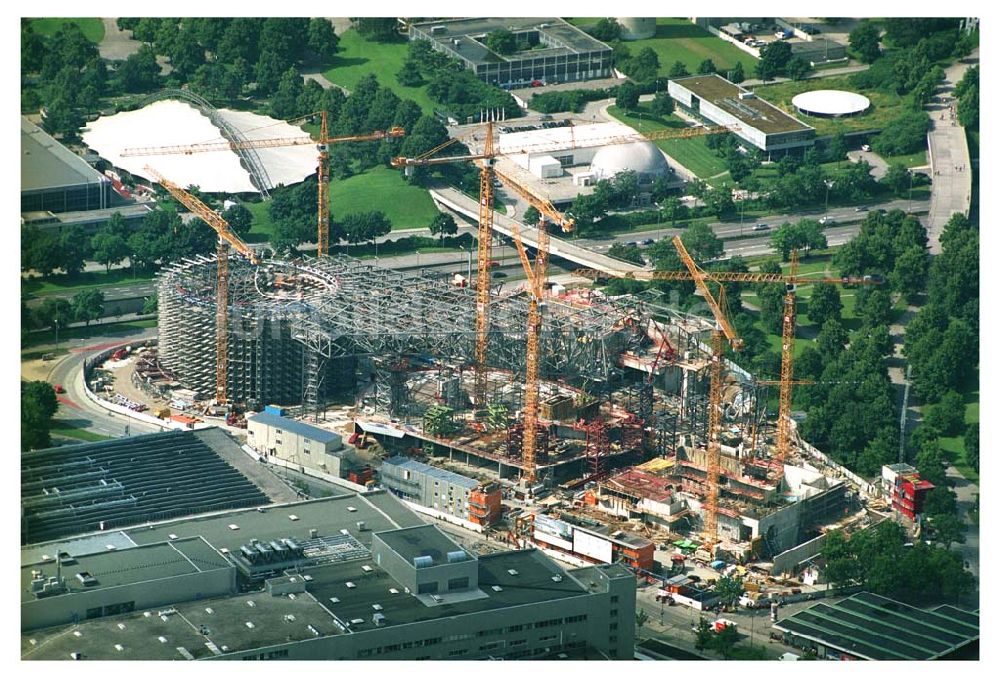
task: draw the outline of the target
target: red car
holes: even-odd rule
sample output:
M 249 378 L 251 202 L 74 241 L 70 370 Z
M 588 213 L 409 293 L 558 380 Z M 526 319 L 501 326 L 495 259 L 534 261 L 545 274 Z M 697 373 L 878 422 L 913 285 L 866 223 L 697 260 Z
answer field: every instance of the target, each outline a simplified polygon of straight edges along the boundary
M 55 393 L 59 394 L 63 394 L 66 392 L 64 387 L 60 384 L 56 384 L 55 386 L 54 384 L 54 389 Z
M 543 82 L 539 80 L 532 80 L 530 84 L 531 87 L 540 87 L 544 85 L 544 82 Z

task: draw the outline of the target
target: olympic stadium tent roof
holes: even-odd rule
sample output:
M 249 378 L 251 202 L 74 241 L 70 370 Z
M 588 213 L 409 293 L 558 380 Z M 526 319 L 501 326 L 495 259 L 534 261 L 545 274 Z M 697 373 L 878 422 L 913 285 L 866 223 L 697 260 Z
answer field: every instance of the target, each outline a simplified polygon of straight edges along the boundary
M 121 156 L 122 150 L 132 148 L 226 142 L 219 130 L 205 114 L 189 104 L 174 100 L 161 100 L 138 110 L 102 117 L 91 123 L 83 135 L 83 142 L 114 165 L 136 175 L 152 180 L 152 176 L 144 167 L 148 165 L 173 182 L 183 187 L 194 185 L 207 192 L 224 192 L 228 193 L 259 192 L 251 182 L 249 173 L 241 164 L 238 155 L 231 150 L 202 152 L 191 154 Z M 273 186 L 300 182 L 316 171 L 317 151 L 312 143 L 300 145 L 255 150 Z M 303 130 L 288 123 L 252 113 L 221 109 L 217 112 L 233 127 L 241 131 L 249 140 L 303 137 L 308 136 Z
M 633 139 L 641 142 L 644 138 L 633 129 L 621 123 L 608 122 L 570 126 L 564 126 L 521 132 L 515 132 L 499 135 L 497 142 L 499 152 L 506 153 L 523 149 L 532 154 L 542 154 L 564 149 L 603 146 L 622 138 Z

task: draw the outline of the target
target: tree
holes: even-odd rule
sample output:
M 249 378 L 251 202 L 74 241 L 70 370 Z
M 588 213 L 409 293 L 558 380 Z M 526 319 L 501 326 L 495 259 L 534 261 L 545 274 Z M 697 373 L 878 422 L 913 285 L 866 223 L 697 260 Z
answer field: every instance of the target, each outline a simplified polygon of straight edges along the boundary
M 523 223 L 527 225 L 533 225 L 537 224 L 541 216 L 539 211 L 533 206 L 529 206 L 524 212 L 523 217 Z
M 272 113 L 275 117 L 284 119 L 293 118 L 299 115 L 298 101 L 303 91 L 303 80 L 295 68 L 288 68 L 281 77 L 276 91 L 271 98 L 271 107 Z
M 732 194 L 728 187 L 724 186 L 723 187 L 707 192 L 703 199 L 707 209 L 721 219 L 735 211 L 735 204 L 732 198 Z
M 192 30 L 186 28 L 179 31 L 171 46 L 169 53 L 171 64 L 179 76 L 186 80 L 192 76 L 195 72 L 205 61 L 205 48 L 199 43 Z
M 954 543 L 964 543 L 966 527 L 962 519 L 953 513 L 932 515 L 930 518 L 933 528 L 934 540 L 938 543 L 942 545 L 944 549 L 948 549 Z
M 800 57 L 794 57 L 789 59 L 785 66 L 785 72 L 787 76 L 793 80 L 802 80 L 812 69 L 809 63 Z
M 856 53 L 861 61 L 868 64 L 875 62 L 881 55 L 881 49 L 879 44 L 880 36 L 879 28 L 874 24 L 868 21 L 864 21 L 854 28 L 849 35 L 849 43 L 852 51 Z
M 760 58 L 755 68 L 757 76 L 762 80 L 769 80 L 773 78 L 783 71 L 791 56 L 791 46 L 785 41 L 778 40 L 768 44 L 760 50 Z
M 855 311 L 862 323 L 862 328 L 870 328 L 887 325 L 890 321 L 892 309 L 892 300 L 889 292 L 869 285 L 862 285 L 856 293 Z
M 110 266 L 121 262 L 129 254 L 129 250 L 125 238 L 111 229 L 105 224 L 91 239 L 90 244 L 93 251 L 94 260 L 106 266 L 106 271 L 110 273 Z
M 911 184 L 911 176 L 909 170 L 901 164 L 897 163 L 892 163 L 879 183 L 887 187 L 898 197 L 905 197 Z
M 151 296 L 144 299 L 141 311 L 144 315 L 156 314 L 158 311 L 158 295 L 155 291 Z
M 609 43 L 620 39 L 622 28 L 620 24 L 613 18 L 601 18 L 588 32 L 597 39 Z
M 744 587 L 742 578 L 738 576 L 733 577 L 729 576 L 723 576 L 719 578 L 714 587 L 714 591 L 719 598 L 721 603 L 725 607 L 734 607 L 738 602 L 744 591 Z
M 873 150 L 883 156 L 890 155 L 903 155 L 921 150 L 926 147 L 926 135 L 931 123 L 929 116 L 924 111 L 906 110 L 886 124 L 881 132 L 871 143 Z
M 649 620 L 649 616 L 645 609 L 640 608 L 635 614 L 635 624 L 637 628 L 641 628 Z
M 155 52 L 150 45 L 144 44 L 139 47 L 138 51 L 130 55 L 117 69 L 116 76 L 123 91 L 130 93 L 144 93 L 156 89 L 159 85 L 160 67 L 156 60 Z
M 821 356 L 828 360 L 833 360 L 842 352 L 849 339 L 847 332 L 837 319 L 831 318 L 825 321 L 817 338 L 818 349 Z
M 327 18 L 311 18 L 308 27 L 308 34 L 307 43 L 310 50 L 323 62 L 331 61 L 338 49 L 339 38 L 335 33 L 333 25 Z
M 979 471 L 979 424 L 975 422 L 969 424 L 966 429 L 964 436 L 964 443 L 966 459 L 972 468 L 978 473 Z
M 65 94 L 61 94 L 48 101 L 44 111 L 42 125 L 48 133 L 69 138 L 75 137 L 83 123 L 83 117 Z
M 731 82 L 738 84 L 742 82 L 746 79 L 744 68 L 742 62 L 737 62 L 736 66 L 730 71 L 728 75 Z
M 401 85 L 409 87 L 417 87 L 425 83 L 420 70 L 416 62 L 411 59 L 404 60 L 403 65 L 396 75 L 397 80 Z
M 612 244 L 607 253 L 611 257 L 634 263 L 641 266 L 646 265 L 640 248 L 634 245 L 617 242 Z
M 316 222 L 316 180 L 309 180 L 291 187 L 280 186 L 272 191 L 272 198 L 267 210 L 275 228 L 269 243 L 278 254 L 295 250 L 302 242 L 316 242 L 317 235 Z M 342 238 L 343 232 L 340 226 L 331 221 L 331 243 L 337 242 Z
M 926 281 L 929 264 L 928 254 L 925 249 L 915 245 L 909 248 L 896 259 L 895 266 L 890 276 L 891 281 L 894 289 L 903 294 L 909 299 L 913 299 L 923 288 Z
M 950 390 L 943 395 L 938 403 L 931 406 L 926 416 L 926 423 L 936 429 L 944 436 L 948 437 L 960 435 L 964 426 L 965 406 L 962 396 L 954 390 Z
M 827 162 L 840 162 L 845 158 L 848 152 L 848 148 L 846 138 L 842 132 L 833 136 L 828 145 L 826 151 L 826 158 Z
M 53 387 L 45 381 L 21 381 L 21 451 L 45 448 L 51 446 L 50 432 L 52 419 L 58 408 L 58 402 Z
M 615 104 L 621 109 L 625 111 L 633 110 L 638 106 L 639 98 L 639 90 L 632 82 L 626 82 L 619 86 Z
M 75 276 L 82 272 L 86 259 L 90 256 L 89 245 L 89 239 L 81 227 L 74 225 L 63 229 L 59 236 L 59 242 L 58 251 L 62 269 L 71 277 Z
M 699 617 L 698 625 L 695 631 L 696 636 L 695 643 L 696 650 L 701 651 L 711 648 L 715 636 L 715 632 L 704 617 Z
M 348 242 L 357 243 L 368 241 L 374 242 L 376 238 L 388 234 L 391 230 L 391 223 L 383 212 L 379 211 L 348 214 L 344 219 L 344 228 Z
M 660 67 L 658 56 L 656 52 L 650 47 L 644 47 L 631 59 L 626 63 L 626 71 L 629 76 L 639 82 L 649 82 L 656 78 Z
M 808 303 L 807 318 L 818 325 L 822 325 L 829 319 L 833 319 L 839 322 L 841 318 L 842 304 L 839 291 L 836 285 L 828 284 L 815 285 Z
M 105 298 L 102 291 L 94 289 L 84 290 L 74 295 L 71 301 L 73 309 L 73 316 L 76 321 L 83 321 L 87 327 L 90 321 L 99 319 L 103 315 Z
M 724 244 L 707 223 L 697 223 L 684 230 L 681 236 L 681 240 L 691 256 L 697 261 L 703 262 L 721 256 L 724 250 Z
M 222 214 L 223 217 L 238 236 L 245 237 L 251 232 L 254 217 L 252 212 L 242 204 L 237 203 L 226 209 Z
M 58 334 L 60 329 L 69 325 L 73 320 L 73 308 L 69 301 L 63 298 L 47 298 L 42 304 L 37 313 L 40 321 L 46 326 L 50 327 L 55 333 L 55 341 L 58 345 Z
M 700 63 L 697 70 L 698 74 L 712 74 L 717 72 L 717 68 L 711 58 L 707 58 Z
M 502 55 L 507 55 L 515 53 L 518 48 L 517 38 L 511 31 L 504 29 L 497 29 L 487 34 L 485 42 L 487 48 L 496 53 Z
M 439 235 L 440 241 L 443 245 L 443 239 L 444 235 L 453 235 L 457 233 L 458 227 L 453 217 L 450 213 L 442 212 L 438 212 L 433 219 L 429 226 L 429 230 L 432 235 Z
M 369 40 L 380 42 L 386 42 L 398 40 L 397 23 L 396 19 L 390 17 L 388 18 L 352 18 L 351 20 L 355 28 L 361 36 Z
M 56 235 L 49 231 L 42 231 L 34 226 L 22 226 L 21 235 L 21 268 L 25 271 L 34 270 L 44 276 L 48 275 L 63 264 L 60 254 L 61 250 L 59 239 Z
M 660 91 L 655 93 L 651 106 L 654 113 L 660 116 L 669 116 L 674 112 L 675 106 L 673 99 L 667 92 Z
M 690 75 L 685 64 L 681 61 L 677 59 L 671 67 L 668 73 L 668 78 L 673 79 L 682 78 Z

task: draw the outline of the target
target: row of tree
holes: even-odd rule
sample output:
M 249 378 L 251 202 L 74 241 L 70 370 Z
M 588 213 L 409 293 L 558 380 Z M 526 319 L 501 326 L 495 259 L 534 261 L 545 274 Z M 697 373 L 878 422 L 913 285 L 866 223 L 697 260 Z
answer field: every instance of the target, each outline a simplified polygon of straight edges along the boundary
M 963 561 L 958 554 L 945 548 L 929 546 L 920 541 L 908 545 L 904 529 L 894 521 L 886 520 L 871 528 L 860 531 L 848 537 L 839 531 L 828 533 L 822 553 L 826 562 L 825 574 L 835 587 L 861 585 L 870 592 L 919 606 L 941 600 L 954 601 L 975 591 L 975 578 L 963 566 Z

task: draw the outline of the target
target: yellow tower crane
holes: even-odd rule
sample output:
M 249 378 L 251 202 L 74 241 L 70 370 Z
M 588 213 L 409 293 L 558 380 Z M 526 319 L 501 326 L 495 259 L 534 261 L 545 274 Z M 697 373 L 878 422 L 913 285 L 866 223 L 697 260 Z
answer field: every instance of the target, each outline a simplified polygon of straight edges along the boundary
M 317 174 L 318 191 L 317 256 L 327 256 L 329 249 L 329 200 L 328 196 L 329 174 L 328 162 L 329 158 L 329 146 L 336 143 L 372 141 L 405 136 L 405 130 L 400 127 L 393 127 L 388 130 L 356 135 L 350 135 L 330 137 L 328 133 L 328 112 L 324 110 L 319 112 L 321 119 L 320 139 L 316 140 L 309 136 L 301 136 L 239 141 L 224 141 L 183 145 L 127 148 L 122 151 L 121 157 L 186 154 L 232 150 L 272 148 L 313 144 L 317 144 L 319 151 Z M 313 117 L 314 113 L 288 122 L 293 122 Z
M 144 167 L 173 197 L 208 224 L 218 234 L 217 257 L 216 325 L 216 404 L 222 406 L 228 405 L 227 383 L 228 369 L 228 292 L 229 285 L 228 266 L 229 245 L 255 265 L 259 264 L 259 259 L 255 252 L 236 234 L 222 217 L 196 197 L 165 178 L 149 165 Z
M 474 401 L 478 409 L 486 407 L 490 280 L 490 245 L 493 233 L 494 180 L 500 179 L 524 197 L 527 191 L 510 177 L 500 177 L 495 170 L 496 158 L 527 152 L 537 152 L 554 149 L 553 142 L 543 142 L 500 151 L 496 148 L 493 121 L 486 121 L 483 152 L 458 156 L 433 157 L 449 146 L 462 141 L 465 137 L 453 138 L 414 158 L 399 157 L 392 160 L 392 165 L 409 173 L 413 167 L 429 166 L 461 162 L 476 162 L 480 168 L 480 186 L 479 205 L 476 300 L 477 318 L 477 335 L 474 366 L 475 372 Z M 681 129 L 666 129 L 630 135 L 615 135 L 586 141 L 588 146 L 608 145 L 648 140 L 652 141 L 675 138 L 688 138 L 739 130 L 736 126 L 700 126 Z M 548 234 L 543 235 L 540 228 L 539 239 L 545 238 L 545 248 L 538 248 L 543 263 L 547 253 Z M 568 232 L 567 221 L 561 215 L 551 221 L 561 225 Z M 534 196 L 534 200 L 541 200 L 547 204 L 547 200 Z M 532 203 L 543 215 L 542 209 Z M 576 148 L 575 140 L 571 147 Z
M 792 250 L 790 274 L 751 272 L 706 272 L 706 278 L 720 282 L 781 283 L 785 285 L 782 318 L 782 354 L 780 379 L 772 382 L 756 382 L 762 384 L 771 383 L 780 385 L 779 400 L 778 432 L 775 459 L 780 463 L 792 453 L 791 414 L 794 385 L 813 383 L 794 379 L 794 345 L 796 314 L 796 286 L 804 284 L 881 284 L 881 280 L 875 280 L 869 277 L 807 277 L 798 275 L 797 251 Z M 693 279 L 689 272 L 677 271 L 596 271 L 592 269 L 578 269 L 576 273 L 587 278 L 615 277 L 647 281 L 676 281 Z

